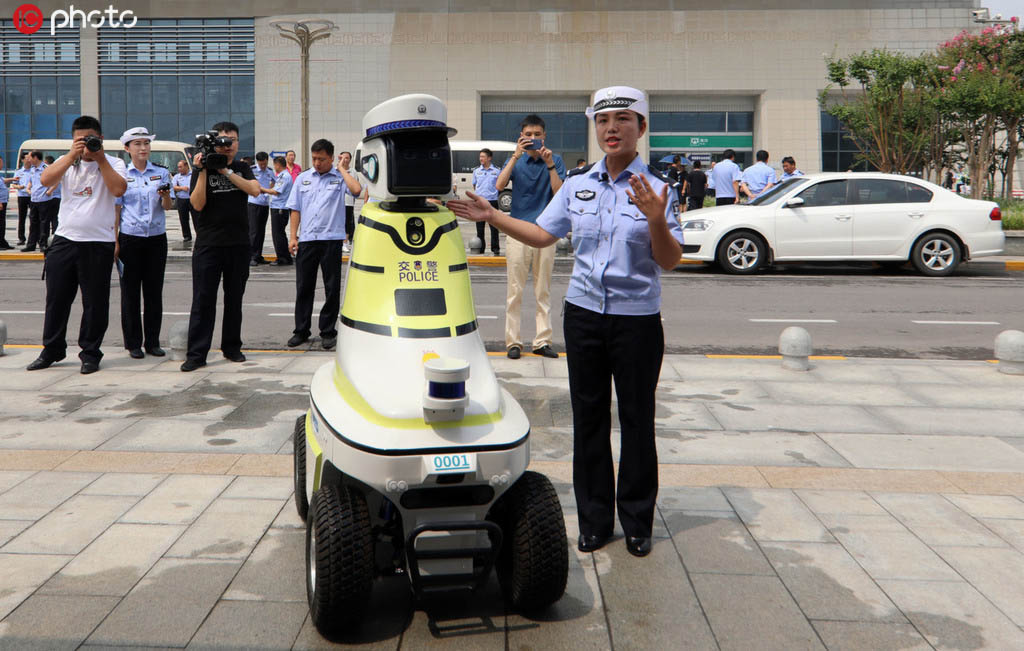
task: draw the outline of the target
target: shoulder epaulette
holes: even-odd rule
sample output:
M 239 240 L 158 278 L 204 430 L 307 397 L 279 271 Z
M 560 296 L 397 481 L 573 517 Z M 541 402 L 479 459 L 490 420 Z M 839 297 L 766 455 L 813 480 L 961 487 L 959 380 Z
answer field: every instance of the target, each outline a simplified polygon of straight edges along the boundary
M 167 166 L 157 163 L 150 161 L 151 164 L 156 167 L 164 169 L 168 169 Z
M 651 175 L 665 183 L 669 184 L 671 186 L 675 186 L 680 183 L 678 181 L 674 181 L 666 176 L 651 163 L 648 167 L 648 171 Z
M 567 178 L 570 177 L 588 172 L 592 168 L 595 163 L 591 163 L 581 168 L 575 168 L 571 170 L 567 173 Z

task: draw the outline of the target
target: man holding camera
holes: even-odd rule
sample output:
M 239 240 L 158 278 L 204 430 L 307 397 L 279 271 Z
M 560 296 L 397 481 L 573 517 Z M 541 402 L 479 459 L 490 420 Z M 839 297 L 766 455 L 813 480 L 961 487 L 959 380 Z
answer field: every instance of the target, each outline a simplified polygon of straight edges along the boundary
M 60 183 L 63 190 L 57 229 L 44 263 L 46 282 L 46 303 L 43 334 L 43 351 L 26 369 L 31 371 L 46 368 L 66 356 L 66 330 L 72 304 L 77 292 L 81 290 L 83 311 L 78 342 L 80 348 L 81 374 L 97 372 L 102 354 L 100 347 L 108 324 L 111 269 L 115 256 L 117 226 L 114 201 L 126 192 L 126 165 L 119 159 L 103 152 L 102 131 L 99 120 L 90 116 L 79 116 L 72 124 L 73 144 L 70 151 L 44 170 L 37 178 L 41 186 L 53 187 Z
M 241 349 L 242 302 L 249 271 L 250 248 L 247 198 L 260 196 L 260 187 L 250 167 L 234 159 L 238 151 L 238 125 L 226 121 L 215 124 L 210 133 L 196 139 L 201 151 L 194 156 L 189 200 L 197 212 L 195 245 L 192 258 L 193 298 L 189 322 L 187 358 L 180 368 L 184 373 L 206 366 L 206 358 L 211 346 L 216 316 L 217 290 L 223 276 L 224 292 L 224 309 L 221 340 L 221 350 L 225 358 L 235 362 L 246 361 Z
M 543 118 L 531 113 L 521 121 L 521 134 L 515 151 L 500 173 L 496 182 L 496 188 L 499 193 L 512 181 L 511 217 L 535 224 L 538 217 L 561 186 L 566 174 L 563 159 L 544 145 L 546 127 Z M 509 237 L 506 241 L 507 278 L 506 323 L 505 333 L 507 356 L 512 359 L 519 359 L 523 345 L 520 338 L 521 302 L 529 271 L 532 267 L 537 310 L 536 319 L 536 333 L 533 344 L 533 354 L 554 358 L 559 356 L 551 347 L 552 330 L 550 314 L 550 284 L 554 261 L 554 245 L 537 249 Z

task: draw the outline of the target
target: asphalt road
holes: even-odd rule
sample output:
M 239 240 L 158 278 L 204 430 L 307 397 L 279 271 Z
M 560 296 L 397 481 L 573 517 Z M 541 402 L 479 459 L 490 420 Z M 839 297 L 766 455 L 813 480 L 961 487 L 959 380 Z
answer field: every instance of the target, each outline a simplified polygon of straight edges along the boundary
M 1004 271 L 1002 264 L 979 262 L 965 265 L 955 277 L 937 279 L 921 277 L 909 269 L 886 272 L 871 265 L 841 266 L 811 265 L 782 267 L 750 278 L 722 275 L 706 267 L 687 265 L 663 276 L 663 313 L 668 353 L 775 354 L 780 331 L 791 324 L 805 327 L 812 335 L 815 353 L 853 356 L 990 359 L 995 336 L 1004 329 L 1024 329 L 1024 274 Z M 252 271 L 246 292 L 243 334 L 245 349 L 282 349 L 293 328 L 294 275 L 292 268 L 260 267 Z M 40 276 L 42 262 L 0 262 L 0 317 L 7 325 L 9 344 L 38 344 L 41 337 L 45 291 Z M 481 333 L 490 350 L 504 350 L 505 270 L 501 268 L 473 268 L 471 273 Z M 164 292 L 164 344 L 172 322 L 187 319 L 191 301 L 191 268 L 185 261 L 169 263 Z M 566 261 L 556 267 L 552 290 L 555 349 L 562 350 L 564 339 L 561 329 L 561 304 L 569 277 Z M 116 354 L 121 345 L 119 295 L 116 280 L 112 284 L 110 327 L 105 342 L 106 353 Z M 534 335 L 532 294 L 524 300 L 523 336 Z M 74 344 L 81 312 L 77 304 L 69 322 L 69 343 Z M 213 345 L 218 344 L 219 322 Z

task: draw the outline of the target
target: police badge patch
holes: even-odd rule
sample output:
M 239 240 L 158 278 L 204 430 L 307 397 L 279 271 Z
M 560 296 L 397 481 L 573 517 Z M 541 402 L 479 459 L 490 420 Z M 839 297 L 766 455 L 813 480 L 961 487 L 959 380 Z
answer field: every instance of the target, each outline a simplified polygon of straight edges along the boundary
M 583 190 L 580 190 L 575 193 L 575 197 L 583 201 L 588 201 L 593 199 L 597 195 L 594 191 L 587 189 Z

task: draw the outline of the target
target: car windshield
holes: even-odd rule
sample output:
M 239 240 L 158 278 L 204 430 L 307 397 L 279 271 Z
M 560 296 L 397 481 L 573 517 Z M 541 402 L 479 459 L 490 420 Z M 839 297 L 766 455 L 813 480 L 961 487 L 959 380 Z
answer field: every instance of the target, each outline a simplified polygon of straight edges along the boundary
M 767 191 L 747 203 L 746 205 L 764 205 L 772 203 L 797 184 L 805 180 L 805 177 L 793 177 L 775 185 Z

